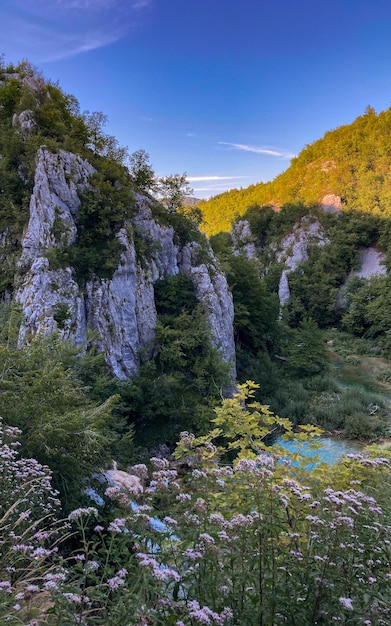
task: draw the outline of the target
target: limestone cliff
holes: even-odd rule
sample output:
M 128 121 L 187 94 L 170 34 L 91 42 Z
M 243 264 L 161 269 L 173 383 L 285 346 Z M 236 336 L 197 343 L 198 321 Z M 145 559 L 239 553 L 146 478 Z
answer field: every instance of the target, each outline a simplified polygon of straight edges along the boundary
M 294 228 L 292 232 L 281 241 L 277 253 L 277 261 L 283 264 L 284 268 L 280 280 L 278 293 L 281 306 L 285 305 L 289 302 L 290 296 L 290 291 L 288 279 L 289 273 L 295 271 L 299 264 L 308 259 L 308 251 L 309 245 L 314 244 L 321 246 L 325 245 L 327 239 L 318 219 L 304 217 Z
M 19 265 L 19 282 L 15 298 L 22 308 L 23 320 L 20 335 L 21 344 L 38 333 L 46 334 L 56 329 L 60 331 L 63 337 L 82 345 L 86 343 L 88 326 L 97 332 L 97 347 L 105 353 L 106 361 L 112 373 L 120 379 L 129 378 L 137 372 L 141 357 L 148 358 L 153 346 L 157 316 L 154 298 L 154 282 L 174 274 L 185 273 L 192 279 L 197 299 L 202 305 L 209 323 L 213 343 L 230 366 L 233 378 L 235 374 L 235 353 L 233 333 L 233 301 L 226 282 L 206 241 L 201 245 L 194 241 L 180 244 L 172 226 L 159 224 L 153 216 L 153 202 L 146 196 L 136 195 L 137 213 L 115 234 L 123 246 L 118 266 L 110 279 L 92 276 L 81 289 L 72 266 L 53 270 L 50 265 L 50 252 L 71 245 L 77 238 L 76 220 L 80 205 L 79 192 L 88 189 L 88 179 L 94 170 L 88 162 L 73 154 L 62 151 L 55 155 L 42 148 L 38 154 L 35 183 L 30 203 L 30 220 L 22 241 L 22 253 Z M 135 244 L 136 237 L 148 246 L 148 254 L 140 257 Z
M 289 274 L 294 271 L 300 263 L 308 259 L 308 252 L 309 246 L 314 244 L 322 247 L 328 241 L 325 232 L 318 219 L 310 216 L 306 216 L 301 219 L 293 228 L 291 232 L 282 239 L 278 244 L 274 243 L 269 247 L 268 254 L 271 260 L 271 264 L 277 263 L 283 266 L 278 289 L 278 293 L 281 306 L 285 306 L 289 302 L 290 296 L 290 292 L 288 278 Z M 258 249 L 254 243 L 249 222 L 246 220 L 240 220 L 234 226 L 231 232 L 231 236 L 234 254 L 237 255 L 241 254 L 251 259 L 257 259 L 263 251 Z M 268 267 L 263 269 L 267 273 Z
M 339 266 L 337 261 L 337 272 L 332 279 L 337 290 L 330 302 L 330 309 L 345 309 L 348 305 L 346 294 L 349 281 L 355 277 L 369 279 L 387 274 L 386 261 L 386 254 L 376 247 L 376 238 L 371 235 L 368 239 L 365 227 L 360 225 L 360 221 L 350 223 L 341 210 L 341 197 L 329 194 L 323 198 L 318 210 L 312 211 L 292 222 L 289 231 L 286 227 L 279 236 L 276 229 L 267 243 L 252 233 L 249 219 L 243 219 L 236 222 L 231 231 L 232 254 L 245 256 L 256 261 L 261 275 L 266 276 L 269 271 L 275 271 L 277 266 L 279 273 L 279 281 L 277 285 L 280 307 L 287 306 L 291 298 L 290 274 L 299 268 L 303 275 L 308 269 L 304 263 L 311 258 L 311 247 L 321 248 L 334 245 L 334 259 L 338 258 L 338 249 L 334 241 L 339 241 L 339 250 L 344 250 L 344 256 L 339 256 Z M 344 227 L 346 231 L 346 242 L 356 250 L 349 261 L 349 247 L 343 249 Z M 374 245 L 366 247 L 364 245 L 370 243 L 371 237 Z M 341 271 L 345 262 L 345 276 Z M 338 238 L 337 237 L 337 228 L 341 228 Z M 334 215 L 324 219 L 327 213 Z M 325 274 L 330 271 L 325 265 Z M 371 234 L 369 222 L 367 228 Z M 324 258 L 327 264 L 327 252 Z

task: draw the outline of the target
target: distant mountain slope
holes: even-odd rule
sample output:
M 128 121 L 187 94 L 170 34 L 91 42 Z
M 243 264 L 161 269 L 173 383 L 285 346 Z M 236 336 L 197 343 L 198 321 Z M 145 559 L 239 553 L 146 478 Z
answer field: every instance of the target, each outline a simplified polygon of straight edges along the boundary
M 318 204 L 326 194 L 335 194 L 341 196 L 344 207 L 384 215 L 391 215 L 391 108 L 377 115 L 372 107 L 367 107 L 365 114 L 357 118 L 352 124 L 343 126 L 326 133 L 323 138 L 304 148 L 297 158 L 293 159 L 289 168 L 271 182 L 254 185 L 244 189 L 227 192 L 199 204 L 204 216 L 204 230 L 210 235 L 222 231 L 228 231 L 236 214 L 242 215 L 249 206 L 270 204 L 280 206 L 286 203 Z

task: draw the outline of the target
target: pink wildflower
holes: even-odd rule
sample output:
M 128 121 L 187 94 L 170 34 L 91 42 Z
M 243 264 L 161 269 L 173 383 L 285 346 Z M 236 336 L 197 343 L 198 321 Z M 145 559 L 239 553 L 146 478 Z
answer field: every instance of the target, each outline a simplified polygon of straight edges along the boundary
M 88 507 L 86 508 L 79 508 L 71 512 L 68 516 L 68 520 L 71 521 L 76 520 L 84 516 L 88 516 L 93 515 L 96 517 L 98 516 L 98 512 L 96 508 L 92 507 Z
M 125 583 L 124 579 L 118 576 L 116 576 L 107 580 L 107 583 L 110 589 L 112 590 L 116 590 L 120 587 L 124 585 Z
M 346 609 L 349 610 L 353 610 L 353 603 L 351 598 L 340 597 L 339 600 L 340 604 Z

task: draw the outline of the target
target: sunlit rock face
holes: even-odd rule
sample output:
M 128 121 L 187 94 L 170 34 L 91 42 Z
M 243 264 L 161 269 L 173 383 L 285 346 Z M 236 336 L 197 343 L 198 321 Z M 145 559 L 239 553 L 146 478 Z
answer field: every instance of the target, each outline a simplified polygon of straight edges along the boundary
M 320 207 L 325 211 L 331 213 L 339 213 L 342 209 L 342 201 L 340 196 L 333 194 L 328 194 L 323 197 L 320 203 Z
M 79 193 L 89 188 L 89 178 L 95 170 L 88 162 L 73 154 L 61 150 L 57 155 L 41 149 L 38 153 L 35 183 L 30 203 L 30 220 L 22 241 L 22 253 L 19 265 L 19 281 L 15 299 L 22 307 L 23 321 L 20 332 L 20 343 L 28 341 L 37 334 L 47 334 L 57 329 L 64 339 L 69 339 L 80 345 L 87 344 L 87 328 L 97 331 L 95 342 L 104 355 L 111 372 L 120 379 L 126 379 L 136 374 L 140 365 L 140 359 L 150 358 L 153 347 L 157 317 L 154 294 L 154 283 L 171 275 L 185 273 L 192 279 L 197 299 L 202 305 L 209 323 L 213 345 L 218 348 L 223 359 L 230 364 L 231 374 L 235 377 L 235 353 L 233 331 L 233 302 L 226 281 L 206 241 L 202 254 L 200 244 L 195 242 L 180 245 L 173 227 L 159 224 L 153 217 L 150 200 L 146 196 L 136 195 L 137 211 L 132 220 L 116 233 L 122 245 L 122 252 L 118 266 L 110 279 L 94 277 L 81 289 L 73 267 L 50 268 L 50 251 L 61 249 L 76 242 L 77 234 L 76 220 L 80 205 Z M 149 253 L 139 258 L 132 233 L 146 242 Z

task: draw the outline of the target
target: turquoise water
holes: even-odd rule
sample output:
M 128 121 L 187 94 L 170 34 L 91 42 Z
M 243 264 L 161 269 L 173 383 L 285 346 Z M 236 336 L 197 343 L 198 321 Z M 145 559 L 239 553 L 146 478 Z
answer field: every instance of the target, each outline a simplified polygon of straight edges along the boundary
M 313 440 L 320 444 L 320 448 L 314 451 L 308 443 L 304 442 L 300 444 L 296 441 L 284 441 L 278 437 L 274 443 L 279 445 L 286 449 L 288 453 L 297 452 L 304 456 L 313 457 L 315 454 L 319 459 L 314 463 L 309 463 L 309 467 L 322 462 L 325 462 L 332 465 L 348 454 L 356 454 L 361 452 L 363 448 L 360 444 L 350 441 L 328 437 L 319 437 Z

